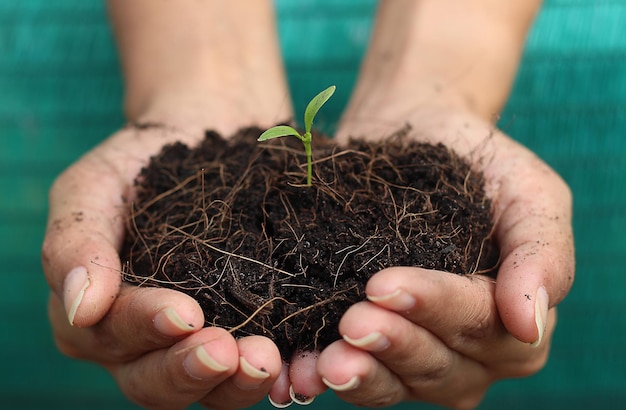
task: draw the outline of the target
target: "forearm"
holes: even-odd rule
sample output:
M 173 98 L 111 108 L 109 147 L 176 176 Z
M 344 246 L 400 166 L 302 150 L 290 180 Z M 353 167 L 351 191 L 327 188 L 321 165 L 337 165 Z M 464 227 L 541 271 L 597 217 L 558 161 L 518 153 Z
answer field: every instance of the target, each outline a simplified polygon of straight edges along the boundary
M 527 32 L 540 5 L 540 0 L 383 0 L 380 4 L 371 45 L 362 67 L 359 82 L 346 116 L 355 115 L 368 116 L 368 111 L 377 112 L 381 105 L 388 105 L 390 113 L 395 105 L 402 105 L 409 101 L 415 104 L 455 105 L 471 111 L 485 119 L 493 121 L 508 97 L 524 44 Z
M 220 128 L 230 130 L 229 122 L 237 122 L 238 126 L 255 123 L 270 125 L 291 115 L 291 106 L 277 40 L 272 2 L 268 0 L 258 1 L 234 0 L 225 2 L 182 0 L 174 2 L 156 2 L 152 0 L 109 0 L 109 12 L 119 47 L 125 81 L 125 110 L 129 120 L 164 121 L 193 124 L 198 127 Z

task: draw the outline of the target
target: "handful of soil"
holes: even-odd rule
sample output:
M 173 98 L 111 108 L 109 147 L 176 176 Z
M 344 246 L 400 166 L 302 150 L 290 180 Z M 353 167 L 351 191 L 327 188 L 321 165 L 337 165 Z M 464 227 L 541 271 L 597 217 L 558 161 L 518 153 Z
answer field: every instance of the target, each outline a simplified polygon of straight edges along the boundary
M 273 338 L 285 360 L 296 351 L 321 349 L 340 338 L 336 325 L 344 312 L 353 304 L 365 298 L 364 285 L 374 273 L 391 266 L 414 266 L 465 274 L 493 269 L 496 252 L 489 240 L 492 227 L 489 199 L 485 197 L 481 176 L 471 170 L 466 162 L 442 145 L 429 145 L 408 139 L 403 131 L 382 142 L 351 141 L 344 148 L 321 136 L 313 139 L 314 176 L 312 186 L 305 186 L 306 173 L 301 142 L 285 138 L 261 144 L 255 142 L 263 130 L 248 127 L 227 140 L 213 132 L 207 132 L 204 141 L 194 149 L 180 143 L 167 146 L 141 172 L 136 181 L 137 196 L 131 207 L 127 236 L 122 256 L 126 259 L 125 280 L 140 285 L 167 287 L 189 294 L 197 300 L 205 313 L 206 326 L 218 326 L 229 330 L 237 337 L 256 334 Z

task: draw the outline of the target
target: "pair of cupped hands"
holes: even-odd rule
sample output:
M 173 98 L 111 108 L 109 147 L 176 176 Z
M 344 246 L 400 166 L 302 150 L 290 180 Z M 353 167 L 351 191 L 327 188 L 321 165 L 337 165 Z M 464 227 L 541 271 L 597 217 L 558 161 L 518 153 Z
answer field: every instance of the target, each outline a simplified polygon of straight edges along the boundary
M 173 290 L 137 287 L 121 282 L 119 251 L 124 237 L 127 202 L 133 199 L 133 181 L 142 166 L 166 144 L 178 140 L 193 145 L 201 139 L 203 133 L 176 127 L 138 129 L 125 127 L 85 155 L 58 177 L 50 192 L 50 215 L 43 248 L 43 269 L 50 285 L 49 314 L 57 346 L 67 356 L 97 363 L 109 370 L 126 396 L 146 408 L 181 409 L 197 401 L 208 408 L 225 409 L 248 407 L 268 396 L 275 407 L 307 403 L 330 387 L 344 401 L 363 406 L 383 406 L 409 400 L 425 401 L 454 408 L 475 408 L 491 384 L 498 379 L 525 376 L 537 372 L 546 362 L 556 319 L 556 305 L 565 297 L 573 281 L 574 265 L 570 193 L 565 183 L 535 155 L 472 113 L 457 108 L 423 107 L 404 114 L 400 121 L 381 124 L 344 117 L 336 136 L 339 144 L 350 136 L 381 137 L 409 123 L 412 127 L 411 137 L 447 145 L 471 162 L 475 170 L 484 172 L 488 194 L 493 200 L 494 235 L 502 255 L 497 280 L 479 276 L 466 277 L 413 267 L 394 267 L 375 274 L 366 285 L 367 300 L 353 305 L 340 320 L 339 331 L 343 337 L 320 352 L 301 352 L 284 364 L 274 343 L 262 335 L 236 339 L 224 329 L 204 326 L 204 315 L 195 299 Z

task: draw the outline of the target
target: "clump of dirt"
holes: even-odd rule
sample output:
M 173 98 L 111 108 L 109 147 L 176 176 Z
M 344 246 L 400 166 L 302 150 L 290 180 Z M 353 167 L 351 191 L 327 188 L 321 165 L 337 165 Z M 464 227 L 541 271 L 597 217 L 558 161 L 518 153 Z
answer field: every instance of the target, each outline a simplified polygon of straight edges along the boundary
M 313 186 L 305 186 L 306 169 L 301 143 L 296 139 L 284 138 L 260 144 L 255 141 L 263 130 L 249 127 L 226 140 L 214 132 L 207 132 L 204 141 L 194 149 L 180 143 L 167 146 L 142 170 L 136 181 L 137 195 L 132 205 L 123 255 L 126 259 L 125 280 L 136 284 L 172 288 L 195 297 L 203 308 L 207 326 L 221 326 L 239 337 L 254 334 L 269 336 L 287 359 L 296 351 L 321 349 L 340 338 L 336 324 L 351 304 L 363 300 L 365 283 L 375 273 L 390 266 L 417 266 L 465 275 L 494 268 L 494 247 L 489 240 L 492 228 L 489 199 L 484 194 L 482 177 L 471 170 L 469 165 L 443 145 L 422 144 L 406 137 L 407 129 L 380 143 L 352 140 L 345 148 L 317 135 L 313 140 L 314 171 Z

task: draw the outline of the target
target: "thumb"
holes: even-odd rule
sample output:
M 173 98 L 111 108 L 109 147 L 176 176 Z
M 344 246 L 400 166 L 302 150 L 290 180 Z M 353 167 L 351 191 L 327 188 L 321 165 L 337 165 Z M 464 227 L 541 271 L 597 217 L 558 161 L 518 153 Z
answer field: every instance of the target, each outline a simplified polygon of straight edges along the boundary
M 546 328 L 549 308 L 556 306 L 569 293 L 574 277 L 574 248 L 571 224 L 572 214 L 572 203 L 570 189 L 548 166 L 530 153 L 522 172 L 510 167 L 501 180 L 496 218 L 497 222 L 495 234 L 500 245 L 502 263 L 498 272 L 495 297 L 499 313 L 505 326 L 512 335 L 524 342 L 539 344 Z
M 69 322 L 77 327 L 86 327 L 97 323 L 107 312 L 118 293 L 121 282 L 121 265 L 118 253 L 124 234 L 124 225 L 122 195 L 124 191 L 124 180 L 115 177 L 116 172 L 103 161 L 96 161 L 93 154 L 89 154 L 57 178 L 50 191 L 48 224 L 42 248 L 42 265 L 47 280 L 52 290 L 64 303 Z

